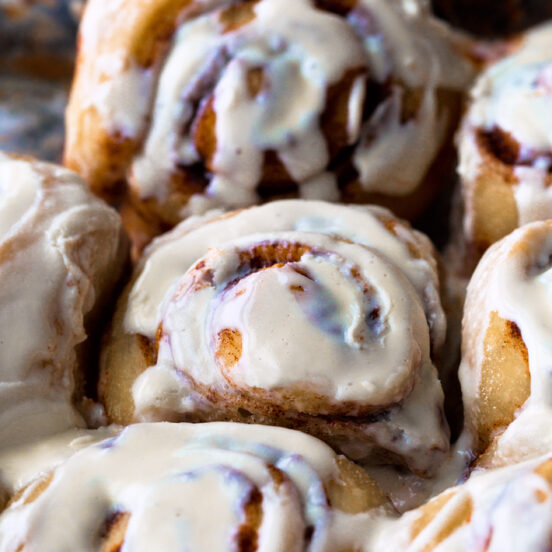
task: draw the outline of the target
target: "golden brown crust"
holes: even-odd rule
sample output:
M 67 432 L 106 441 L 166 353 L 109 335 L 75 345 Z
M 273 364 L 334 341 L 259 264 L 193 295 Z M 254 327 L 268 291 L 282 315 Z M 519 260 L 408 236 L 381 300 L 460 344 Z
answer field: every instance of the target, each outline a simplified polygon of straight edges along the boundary
M 132 282 L 131 282 L 118 300 L 114 316 L 105 336 L 100 359 L 100 376 L 98 389 L 100 401 L 104 404 L 109 419 L 113 422 L 123 425 L 128 425 L 133 422 L 134 404 L 132 396 L 132 384 L 141 373 L 150 365 L 151 346 L 149 340 L 141 336 L 126 333 L 124 329 L 124 317 Z
M 518 225 L 518 210 L 515 199 L 513 186 L 517 185 L 518 179 L 514 173 L 514 166 L 507 164 L 498 157 L 495 148 L 504 149 L 509 152 L 512 147 L 502 143 L 496 143 L 491 147 L 492 141 L 488 141 L 490 136 L 475 130 L 476 134 L 476 142 L 482 157 L 481 168 L 473 188 L 470 204 L 467 208 L 473 211 L 472 233 L 476 256 L 480 257 L 488 247 L 514 230 Z
M 100 71 L 94 75 L 88 74 L 93 59 L 101 55 L 119 51 L 128 52 L 127 63 L 132 59 L 141 67 L 148 68 L 153 64 L 169 40 L 175 27 L 179 14 L 191 4 L 193 0 L 122 0 L 110 14 L 110 19 L 102 26 L 102 39 L 95 44 L 97 50 L 93 51 L 80 47 L 76 65 L 76 71 L 66 117 L 66 127 L 70 129 L 64 152 L 64 164 L 82 175 L 96 194 L 112 202 L 120 193 L 119 185 L 126 177 L 126 170 L 132 156 L 139 147 L 138 141 L 108 132 L 100 115 L 94 106 L 83 107 L 85 97 L 91 82 L 100 82 L 107 77 Z
M 516 412 L 525 402 L 530 394 L 531 378 L 529 370 L 528 352 L 518 327 L 515 323 L 502 319 L 496 312 L 492 312 L 484 339 L 485 355 L 480 370 L 478 401 L 476 403 L 477 413 L 477 433 L 479 437 L 479 451 L 485 450 L 491 442 L 492 437 L 502 430 L 512 422 Z

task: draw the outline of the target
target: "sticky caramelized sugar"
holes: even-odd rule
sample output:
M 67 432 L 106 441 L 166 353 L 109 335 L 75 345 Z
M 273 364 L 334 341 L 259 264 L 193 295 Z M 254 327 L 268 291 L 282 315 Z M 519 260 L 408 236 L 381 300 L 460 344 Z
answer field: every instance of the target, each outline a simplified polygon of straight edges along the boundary
M 253 271 L 259 270 L 279 263 L 287 263 L 298 262 L 304 254 L 311 251 L 311 247 L 305 244 L 290 242 L 265 242 L 257 245 L 248 250 L 240 252 L 240 263 L 242 267 L 248 267 Z

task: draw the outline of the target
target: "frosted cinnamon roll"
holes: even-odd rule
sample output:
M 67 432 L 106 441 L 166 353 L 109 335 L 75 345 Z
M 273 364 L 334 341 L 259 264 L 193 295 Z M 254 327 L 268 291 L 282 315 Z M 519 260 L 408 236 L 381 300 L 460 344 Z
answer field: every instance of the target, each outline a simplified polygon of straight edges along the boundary
M 232 2 L 224 0 L 127 0 L 116 5 L 109 0 L 93 0 L 88 3 L 80 31 L 80 49 L 76 75 L 66 119 L 68 135 L 65 163 L 82 174 L 97 194 L 113 197 L 119 183 L 128 182 L 127 201 L 155 233 L 174 225 L 188 214 L 202 212 L 214 206 L 239 207 L 282 196 L 364 202 L 385 202 L 402 215 L 413 215 L 425 205 L 429 188 L 420 184 L 440 169 L 433 165 L 454 123 L 459 95 L 470 79 L 471 67 L 453 47 L 448 31 L 417 1 L 379 0 L 255 0 Z
M 552 132 L 552 25 L 548 24 L 531 31 L 512 45 L 514 52 L 489 67 L 480 77 L 472 92 L 472 100 L 458 137 L 460 161 L 459 169 L 465 206 L 464 231 L 467 240 L 479 256 L 493 243 L 525 223 L 550 218 L 552 214 Z
M 389 522 L 374 545 L 373 550 L 384 550 L 388 552 L 515 552 L 522 550 L 526 552 L 537 552 L 549 550 L 552 537 L 552 459 L 549 454 L 536 460 L 500 469 L 473 473 L 467 482 L 444 492 L 420 508 L 407 513 L 398 520 Z
M 300 428 L 325 440 L 354 459 L 401 463 L 424 475 L 435 469 L 448 448 L 448 429 L 442 413 L 443 392 L 431 357 L 444 340 L 445 320 L 440 301 L 436 263 L 430 241 L 382 208 L 341 206 L 317 201 L 285 200 L 225 215 L 193 217 L 151 244 L 119 302 L 101 359 L 100 393 L 112 420 L 124 424 L 137 420 L 170 421 L 232 420 Z
M 94 354 L 85 341 L 92 325 L 97 322 L 126 261 L 127 247 L 119 215 L 88 191 L 85 183 L 75 174 L 60 167 L 0 153 L 0 448 L 81 424 L 83 420 L 72 405 L 84 397 L 84 370 Z
M 524 459 L 552 450 L 552 434 L 549 429 L 552 418 L 550 327 L 552 322 L 552 312 L 550 308 L 552 243 L 552 220 L 525 225 L 491 247 L 482 259 L 469 284 L 463 323 L 463 357 L 460 369 L 460 377 L 464 400 L 466 428 L 472 435 L 475 453 L 487 452 L 479 463 L 496 465 Z
M 128 427 L 118 436 L 81 450 L 47 476 L 37 480 L 16 497 L 0 518 L 0 551 L 65 550 L 93 551 L 139 550 L 242 551 L 320 551 L 343 552 L 362 549 L 372 536 L 372 526 L 390 509 L 375 483 L 358 467 L 313 437 L 287 429 L 224 423 L 211 424 L 140 424 Z M 70 513 L 71 523 L 65 522 Z

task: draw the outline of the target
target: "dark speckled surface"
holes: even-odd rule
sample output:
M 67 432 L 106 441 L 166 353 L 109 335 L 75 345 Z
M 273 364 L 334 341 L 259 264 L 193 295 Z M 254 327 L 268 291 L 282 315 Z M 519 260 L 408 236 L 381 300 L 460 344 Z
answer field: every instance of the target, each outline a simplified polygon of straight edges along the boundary
M 36 156 L 40 159 L 59 162 L 61 158 L 64 135 L 64 113 L 74 60 L 78 13 L 83 4 L 78 0 L 0 0 L 0 51 L 2 55 L 0 61 L 0 150 Z

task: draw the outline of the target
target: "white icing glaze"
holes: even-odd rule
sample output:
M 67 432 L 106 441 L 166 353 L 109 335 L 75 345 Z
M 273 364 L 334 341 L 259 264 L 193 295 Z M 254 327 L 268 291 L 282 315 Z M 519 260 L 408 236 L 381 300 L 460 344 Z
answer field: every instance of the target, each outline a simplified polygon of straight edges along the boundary
M 400 404 L 385 420 L 366 424 L 362 431 L 382 445 L 407 458 L 422 471 L 428 468 L 426 451 L 446 448 L 447 437 L 438 415 L 442 392 L 430 358 L 430 338 L 434 348 L 439 348 L 444 336 L 445 322 L 439 299 L 435 261 L 427 238 L 398 224 L 393 235 L 376 216 L 390 216 L 386 210 L 370 207 L 348 207 L 313 201 L 288 200 L 275 202 L 218 218 L 185 222 L 153 243 L 140 261 L 130 293 L 124 321 L 126 331 L 154 338 L 161 326 L 157 364 L 147 369 L 134 381 L 133 392 L 136 418 L 150 420 L 163 419 L 161 413 L 208 414 L 216 406 L 192 391 L 190 382 L 224 393 L 236 386 L 246 392 L 258 389 L 280 391 L 303 385 L 320 396 L 335 410 L 346 400 L 348 415 L 358 410 Z M 241 255 L 260 244 L 300 244 L 310 248 L 294 262 L 257 271 L 241 265 Z M 222 370 L 217 356 L 218 338 L 227 329 L 241 335 L 241 356 L 231 368 Z M 355 459 L 367 456 L 366 444 L 342 443 L 344 450 Z M 316 414 L 304 402 L 298 397 L 294 403 L 296 411 Z M 412 256 L 407 243 L 421 252 L 421 257 Z M 205 278 L 210 284 L 197 286 Z
M 498 439 L 498 448 L 494 454 L 499 462 L 509 457 L 518 459 L 542 454 L 552 442 L 549 420 L 552 416 L 552 380 L 550 376 L 550 363 L 552 356 L 550 337 L 552 330 L 550 254 L 552 256 L 552 227 L 549 220 L 525 225 L 491 247 L 484 256 L 470 282 L 465 310 L 464 325 L 464 346 L 465 352 L 459 374 L 461 382 L 465 408 L 468 414 L 468 432 L 470 418 L 477 415 L 476 403 L 479 395 L 479 370 L 485 354 L 485 330 L 491 313 L 496 312 L 502 319 L 514 322 L 518 327 L 528 351 L 529 368 L 531 379 L 530 396 L 518 412 L 515 419 Z
M 140 153 L 134 158 L 130 170 L 130 180 L 140 198 L 166 199 L 171 178 L 179 166 L 186 167 L 202 161 L 195 144 L 193 120 L 209 100 L 216 115 L 216 150 L 208 165 L 211 176 L 206 192 L 209 201 L 190 201 L 184 214 L 200 212 L 218 205 L 234 207 L 259 202 L 257 193 L 266 151 L 275 152 L 299 188 L 299 196 L 312 198 L 315 179 L 327 170 L 330 157 L 320 123 L 330 86 L 337 84 L 349 71 L 357 72 L 348 100 L 347 142 L 355 147 L 354 164 L 360 175 L 360 184 L 365 190 L 399 196 L 411 193 L 423 178 L 443 140 L 448 116 L 438 116 L 436 88 L 462 89 L 469 83 L 473 69 L 454 49 L 451 32 L 432 18 L 425 3 L 394 0 L 362 0 L 345 18 L 315 7 L 313 0 L 263 0 L 253 5 L 254 19 L 227 33 L 218 17 L 229 1 L 207 0 L 193 3 L 184 10 L 166 55 L 152 79 L 151 70 L 142 70 L 124 53 L 109 51 L 93 61 L 89 87 L 82 86 L 86 104 L 95 106 L 109 132 L 140 139 L 146 133 Z M 83 39 L 81 52 L 101 51 L 102 26 L 109 16 L 102 11 L 112 9 L 105 0 L 91 0 L 87 8 L 81 32 Z M 380 85 L 391 82 L 391 95 L 367 121 L 362 121 L 363 104 L 369 80 Z M 401 121 L 403 86 L 423 91 L 423 99 L 418 113 L 410 121 Z M 251 70 L 262 70 L 260 89 L 255 93 L 250 92 L 246 77 Z M 336 186 L 322 190 L 318 198 L 333 199 L 339 194 Z M 145 115 L 149 105 L 153 105 L 151 122 L 147 129 Z
M 16 164 L 0 163 L 0 240 L 4 240 L 11 231 L 15 231 L 18 223 L 33 204 L 40 182 L 38 175 L 34 172 L 29 164 L 21 162 Z
M 487 163 L 482 156 L 477 141 L 477 134 L 482 131 L 490 132 L 498 129 L 508 135 L 519 144 L 517 159 L 512 168 L 515 177 L 511 183 L 518 210 L 518 225 L 549 218 L 552 212 L 552 202 L 550 189 L 550 170 L 552 147 L 552 25 L 546 24 L 526 34 L 517 50 L 500 61 L 491 65 L 479 78 L 471 93 L 472 101 L 458 138 L 460 158 L 459 173 L 463 181 L 466 207 L 465 228 L 466 234 L 471 237 L 473 230 L 473 191 Z
M 373 550 L 415 552 L 463 552 L 468 551 L 505 552 L 516 552 L 520 550 L 535 552 L 548 549 L 550 541 L 552 513 L 552 495 L 550 485 L 536 470 L 543 463 L 550 460 L 549 456 L 531 462 L 491 471 L 475 472 L 465 484 L 444 492 L 451 497 L 424 527 L 414 535 L 416 523 L 423 519 L 421 510 L 414 510 L 404 515 L 399 520 L 387 522 Z
M 110 426 L 93 430 L 81 429 L 73 429 L 38 438 L 32 441 L 0 449 L 0 483 L 12 494 L 22 489 L 35 479 L 50 472 L 55 466 L 59 465 L 79 450 L 84 447 L 116 435 L 120 429 L 116 426 Z
M 117 255 L 120 242 L 120 220 L 117 213 L 89 194 L 84 183 L 75 174 L 55 166 L 15 159 L 0 153 L 0 217 L 3 221 L 0 236 L 0 395 L 0 448 L 41 435 L 70 428 L 83 422 L 71 404 L 71 396 L 74 390 L 73 373 L 76 363 L 75 346 L 86 339 L 82 318 L 93 307 L 96 296 L 102 289 L 95 290 L 97 275 Z M 94 243 L 95 239 L 103 239 L 101 253 Z
M 129 514 L 123 550 L 182 550 L 183 542 L 190 551 L 230 550 L 235 546 L 248 504 L 257 504 L 261 512 L 258 527 L 251 519 L 248 524 L 256 529 L 258 552 L 304 550 L 315 551 L 360 549 L 375 533 L 379 509 L 355 515 L 338 511 L 329 506 L 325 487 L 339 476 L 335 453 L 320 441 L 301 433 L 278 428 L 220 423 L 216 424 L 140 424 L 124 429 L 119 436 L 81 449 L 55 470 L 50 484 L 32 503 L 24 504 L 32 485 L 0 518 L 0 551 L 12 551 L 24 542 L 27 551 L 50 550 L 96 550 L 103 525 L 117 513 Z M 71 511 L 71 523 L 63 522 Z M 312 538 L 304 539 L 308 528 Z

